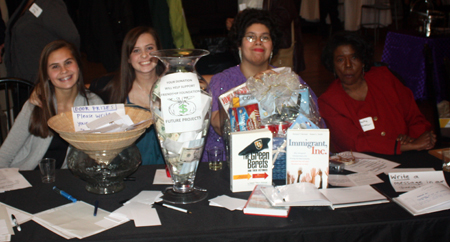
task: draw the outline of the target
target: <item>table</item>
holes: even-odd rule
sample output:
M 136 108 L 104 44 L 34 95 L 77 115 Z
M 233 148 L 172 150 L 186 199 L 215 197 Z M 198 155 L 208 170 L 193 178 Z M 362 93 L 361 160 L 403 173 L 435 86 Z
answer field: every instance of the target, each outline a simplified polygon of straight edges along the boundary
M 186 214 L 166 208 L 157 208 L 163 226 L 145 227 L 136 228 L 132 221 L 93 236 L 83 239 L 82 241 L 195 241 L 300 241 L 389 241 L 450 241 L 450 210 L 414 217 L 395 203 L 389 203 L 367 206 L 337 209 L 333 211 L 325 207 L 293 207 L 288 218 L 281 218 L 245 215 L 240 211 L 232 211 L 222 208 L 208 206 L 208 200 L 199 203 L 179 206 L 191 210 L 193 214 Z M 25 171 L 21 172 L 34 187 L 0 194 L 0 201 L 31 213 L 35 213 L 68 203 L 66 199 L 53 192 L 51 188 L 55 185 L 77 198 L 91 204 L 96 200 L 100 200 L 100 208 L 111 211 L 121 207 L 120 202 L 131 198 L 143 190 L 164 190 L 165 185 L 151 185 L 156 168 L 163 169 L 162 165 L 140 166 L 135 173 L 136 181 L 128 181 L 124 190 L 116 194 L 106 195 L 89 194 L 84 188 L 85 182 L 75 177 L 67 170 L 58 170 L 55 184 L 41 184 L 38 171 Z M 226 169 L 216 172 L 208 170 L 208 163 L 200 163 L 195 185 L 208 189 L 210 199 L 223 194 L 246 199 L 250 193 L 231 193 L 229 187 L 229 171 Z M 11 237 L 13 241 L 68 241 L 32 221 L 22 224 L 22 231 Z M 397 156 L 376 155 L 383 158 L 402 163 L 401 167 L 433 167 L 438 170 L 441 164 L 440 160 L 424 152 L 410 152 Z M 391 197 L 398 196 L 388 182 L 375 185 Z M 387 176 L 383 174 L 379 176 L 387 182 Z
M 388 32 L 386 38 L 381 61 L 387 63 L 390 69 L 400 75 L 404 82 L 412 91 L 416 100 L 422 100 L 427 99 L 426 84 L 425 55 L 423 51 L 424 45 L 428 44 L 432 52 L 432 58 L 434 63 L 433 70 L 435 91 L 438 102 L 449 98 L 450 94 L 444 92 L 447 80 L 444 63 L 444 57 L 450 57 L 450 36 L 443 36 L 429 37 L 421 36 L 413 32 Z
M 344 29 L 348 31 L 356 31 L 360 29 L 361 17 L 361 6 L 364 4 L 374 4 L 376 0 L 339 0 L 339 2 L 344 4 L 338 6 L 340 20 L 344 22 Z M 319 8 L 319 0 L 302 0 L 300 12 L 300 16 L 305 19 L 309 21 L 319 21 L 320 17 Z M 372 23 L 376 22 L 376 11 L 372 9 L 364 10 L 364 15 L 362 19 L 362 23 Z M 391 24 L 392 22 L 391 10 L 385 10 L 380 12 L 380 24 L 387 26 Z

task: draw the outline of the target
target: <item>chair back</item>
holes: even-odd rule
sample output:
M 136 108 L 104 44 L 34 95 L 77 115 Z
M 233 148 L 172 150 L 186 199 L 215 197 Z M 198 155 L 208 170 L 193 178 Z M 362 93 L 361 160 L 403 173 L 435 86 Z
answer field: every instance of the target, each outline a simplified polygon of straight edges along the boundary
M 1 143 L 5 139 L 14 122 L 15 119 L 21 110 L 23 105 L 29 97 L 30 94 L 34 86 L 34 84 L 19 78 L 10 78 L 0 78 L 0 129 Z
M 424 44 L 423 54 L 425 55 L 425 59 L 426 85 L 426 100 L 422 100 L 422 105 L 424 102 L 428 103 L 429 109 L 430 114 L 428 115 L 424 114 L 432 125 L 436 134 L 437 138 L 437 143 L 441 142 L 441 132 L 439 120 L 439 116 L 437 106 L 436 89 L 434 71 L 434 67 L 435 63 L 434 63 L 431 50 L 428 44 Z

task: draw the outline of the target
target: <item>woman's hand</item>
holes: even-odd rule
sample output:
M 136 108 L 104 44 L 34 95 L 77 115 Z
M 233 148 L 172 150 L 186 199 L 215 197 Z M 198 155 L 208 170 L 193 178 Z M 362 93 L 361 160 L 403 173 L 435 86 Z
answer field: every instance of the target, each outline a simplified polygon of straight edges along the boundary
M 423 150 L 428 150 L 433 148 L 436 142 L 436 135 L 432 132 L 434 131 L 426 131 L 420 136 L 416 139 L 413 139 L 413 141 L 401 145 L 401 151 L 418 150 L 418 151 Z
M 414 140 L 415 139 L 404 134 L 399 134 L 401 135 L 398 135 L 397 141 L 399 141 L 401 145 L 402 145 L 413 142 Z

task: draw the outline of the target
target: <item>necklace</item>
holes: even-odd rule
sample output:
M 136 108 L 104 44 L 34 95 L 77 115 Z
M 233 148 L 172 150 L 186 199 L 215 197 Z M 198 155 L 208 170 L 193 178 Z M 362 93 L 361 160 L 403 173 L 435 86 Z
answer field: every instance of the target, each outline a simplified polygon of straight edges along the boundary
M 140 85 L 136 80 L 135 82 L 141 90 L 145 93 L 150 97 L 150 93 L 147 93 Z

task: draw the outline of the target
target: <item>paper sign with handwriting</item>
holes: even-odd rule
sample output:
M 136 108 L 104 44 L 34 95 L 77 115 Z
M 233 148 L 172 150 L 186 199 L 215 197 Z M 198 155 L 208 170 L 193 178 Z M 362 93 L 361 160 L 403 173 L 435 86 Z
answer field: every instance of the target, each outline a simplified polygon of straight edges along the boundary
M 355 158 L 355 163 L 350 165 L 346 165 L 344 169 L 355 172 L 365 172 L 369 171 L 377 175 L 384 172 L 384 171 L 393 169 L 395 167 L 400 165 L 401 164 L 397 163 L 384 159 L 364 154 L 362 153 L 354 152 L 352 153 Z
M 125 111 L 124 104 L 111 104 L 107 105 L 102 105 L 82 106 L 72 107 L 72 112 L 74 124 L 75 131 L 91 130 L 85 125 L 92 121 L 103 117 L 114 112 L 115 112 L 120 116 L 125 116 Z
M 359 186 L 375 184 L 379 183 L 383 183 L 383 180 L 382 180 L 372 173 L 370 172 L 359 172 L 361 173 L 356 173 L 348 175 L 342 175 L 330 174 L 328 183 L 334 186 L 347 186 L 345 187 Z
M 393 173 L 389 173 L 389 178 L 392 185 L 396 192 L 403 192 L 410 191 L 428 184 L 432 184 L 434 183 L 447 185 L 445 178 L 442 171 L 425 171 L 423 172 L 413 172 Z

